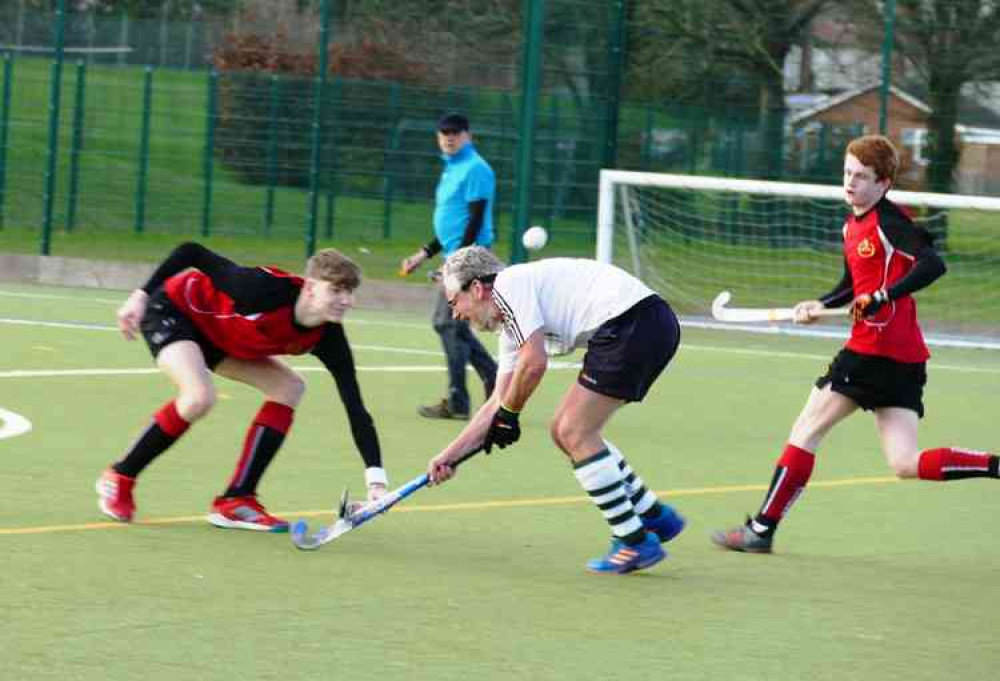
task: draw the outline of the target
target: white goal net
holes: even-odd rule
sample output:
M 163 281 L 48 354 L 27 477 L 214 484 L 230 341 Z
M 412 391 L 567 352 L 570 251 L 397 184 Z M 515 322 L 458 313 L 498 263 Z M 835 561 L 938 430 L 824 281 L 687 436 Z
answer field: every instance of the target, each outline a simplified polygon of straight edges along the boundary
M 839 282 L 843 271 L 842 226 L 846 211 L 841 187 L 607 170 L 601 172 L 596 259 L 621 265 L 661 293 L 681 315 L 708 315 L 713 297 L 722 290 L 732 290 L 734 303 L 744 308 L 785 306 L 825 294 Z M 936 244 L 950 271 L 927 289 L 916 294 L 922 327 L 938 340 L 1000 348 L 1000 199 L 910 192 L 892 190 L 888 196 L 936 236 Z

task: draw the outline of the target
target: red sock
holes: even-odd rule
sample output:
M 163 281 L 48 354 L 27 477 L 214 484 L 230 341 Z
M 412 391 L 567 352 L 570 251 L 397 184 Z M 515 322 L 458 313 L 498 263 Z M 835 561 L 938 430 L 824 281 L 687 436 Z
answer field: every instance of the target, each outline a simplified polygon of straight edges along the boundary
M 807 484 L 814 467 L 815 457 L 813 453 L 788 443 L 778 461 L 770 488 L 757 516 L 776 524 L 782 518 L 797 499 Z
M 927 480 L 943 481 L 983 477 L 998 477 L 998 467 L 1000 460 L 997 456 L 983 451 L 974 451 L 948 447 L 926 450 L 921 453 L 918 465 L 918 474 L 920 479 Z
M 188 428 L 190 423 L 182 418 L 177 411 L 175 401 L 171 401 L 165 405 L 155 413 L 154 418 L 157 424 L 164 433 L 174 439 L 179 438 Z
M 263 404 L 247 432 L 241 455 L 227 490 L 225 496 L 244 496 L 254 493 L 261 477 L 280 447 L 294 419 L 294 408 L 269 400 Z

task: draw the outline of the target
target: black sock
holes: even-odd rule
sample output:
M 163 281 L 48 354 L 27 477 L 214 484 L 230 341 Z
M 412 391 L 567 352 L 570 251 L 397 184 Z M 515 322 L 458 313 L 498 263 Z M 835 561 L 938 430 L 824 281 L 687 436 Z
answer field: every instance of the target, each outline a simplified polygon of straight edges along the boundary
M 232 479 L 224 495 L 228 497 L 245 496 L 254 494 L 262 476 L 273 459 L 285 438 L 285 434 L 273 428 L 257 423 L 248 435 L 243 454 Z
M 112 467 L 117 473 L 133 478 L 137 477 L 152 461 L 172 445 L 178 438 L 167 434 L 158 423 L 154 420 L 144 433 L 136 440 L 131 449 L 122 460 L 115 463 Z

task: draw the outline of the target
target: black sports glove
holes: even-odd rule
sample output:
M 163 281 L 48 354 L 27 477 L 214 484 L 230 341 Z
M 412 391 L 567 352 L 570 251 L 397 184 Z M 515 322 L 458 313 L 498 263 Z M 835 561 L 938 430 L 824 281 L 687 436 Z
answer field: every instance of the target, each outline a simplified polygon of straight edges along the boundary
M 853 302 L 851 310 L 851 316 L 856 321 L 872 317 L 889 302 L 889 297 L 885 290 L 880 289 L 870 294 L 860 294 Z
M 501 449 L 516 442 L 520 438 L 519 414 L 501 405 L 494 416 L 483 443 L 483 448 L 487 454 L 491 454 L 491 450 L 494 444 Z

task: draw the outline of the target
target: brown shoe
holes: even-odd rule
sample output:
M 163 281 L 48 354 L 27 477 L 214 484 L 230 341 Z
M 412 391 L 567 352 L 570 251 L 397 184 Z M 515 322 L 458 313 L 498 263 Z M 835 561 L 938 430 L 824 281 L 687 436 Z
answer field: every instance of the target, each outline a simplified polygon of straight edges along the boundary
M 417 413 L 426 418 L 460 420 L 469 420 L 469 413 L 453 412 L 450 408 L 446 399 L 442 399 L 438 404 L 427 406 L 420 406 Z

